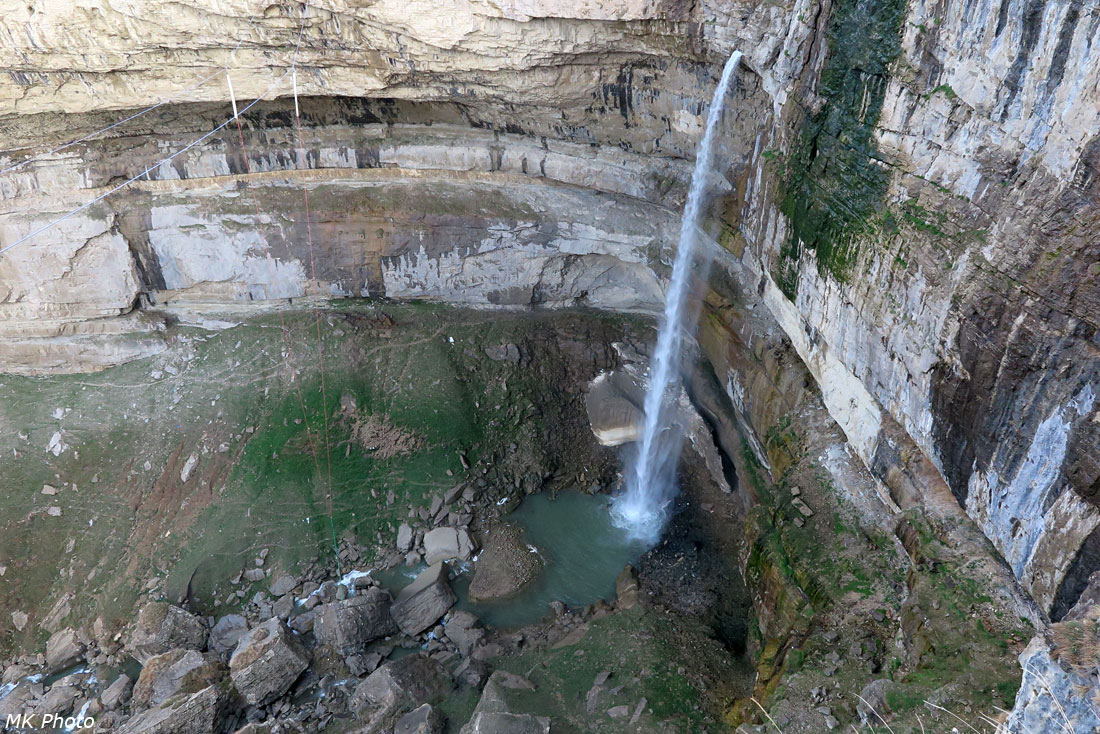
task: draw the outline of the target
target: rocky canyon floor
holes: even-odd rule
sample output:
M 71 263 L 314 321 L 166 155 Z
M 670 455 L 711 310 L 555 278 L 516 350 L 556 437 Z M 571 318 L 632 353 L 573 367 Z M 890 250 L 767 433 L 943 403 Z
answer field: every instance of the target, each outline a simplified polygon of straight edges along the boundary
M 729 731 L 759 715 L 756 701 L 769 701 L 769 718 L 758 731 L 815 732 L 851 725 L 886 731 L 937 731 L 959 717 L 976 725 L 1011 705 L 1019 679 L 1015 663 L 1029 629 L 991 589 L 993 558 L 986 548 L 953 547 L 939 521 L 913 512 L 897 527 L 878 499 L 837 490 L 834 427 L 812 398 L 782 415 L 765 440 L 772 471 L 766 473 L 748 444 L 716 469 L 693 439 L 685 450 L 675 514 L 659 545 L 640 553 L 598 600 L 546 606 L 537 622 L 497 627 L 474 617 L 452 591 L 481 572 L 506 596 L 541 569 L 517 571 L 510 546 L 527 555 L 523 534 L 509 541 L 510 515 L 531 494 L 607 493 L 617 488 L 623 456 L 595 440 L 584 408 L 587 385 L 599 373 L 643 362 L 652 327 L 642 318 L 583 311 L 505 312 L 361 301 L 206 319 L 202 327 L 174 315 L 163 353 L 95 374 L 2 378 L 4 522 L 0 543 L 6 592 L 0 602 L 5 658 L 2 709 L 94 714 L 102 731 L 363 731 L 437 731 L 409 728 L 421 719 L 441 731 L 670 732 Z M 719 388 L 712 373 L 700 366 L 689 391 L 702 414 Z

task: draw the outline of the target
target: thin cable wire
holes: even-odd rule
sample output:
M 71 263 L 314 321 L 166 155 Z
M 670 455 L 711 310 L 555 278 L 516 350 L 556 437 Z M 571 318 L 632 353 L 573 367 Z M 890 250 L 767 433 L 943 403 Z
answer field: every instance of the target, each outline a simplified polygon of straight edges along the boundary
M 7 167 L 0 170 L 1 175 L 41 160 L 107 132 L 172 102 L 172 97 L 167 97 L 159 102 L 108 126 L 46 152 Z M 230 53 L 229 60 L 218 70 L 191 86 L 174 93 L 176 97 L 195 90 L 228 70 L 229 65 L 245 39 L 241 38 Z
M 178 151 L 156 162 L 145 169 L 140 173 L 60 217 L 48 223 L 15 241 L 11 244 L 0 249 L 0 254 L 5 253 L 66 220 L 78 213 L 85 210 L 138 180 L 163 164 L 167 163 L 210 138 L 233 122 L 235 118 L 231 117 L 199 138 Z M 292 71 L 288 70 L 253 101 L 240 110 L 241 115 L 263 100 L 265 96 L 278 86 Z
M 286 362 L 291 371 L 291 379 L 294 384 L 299 401 L 310 450 L 315 466 L 316 476 L 323 481 L 324 477 L 322 472 L 300 381 L 297 376 L 292 346 L 289 335 L 289 330 L 283 311 L 278 310 L 287 356 Z M 334 517 L 334 509 L 332 505 L 331 482 L 331 472 L 329 478 L 329 485 L 327 493 L 331 538 L 338 571 L 342 576 L 342 569 L 335 532 Z M 236 119 L 246 175 L 251 175 L 251 169 L 247 146 L 243 134 L 243 127 L 239 114 Z M 255 193 L 251 179 L 249 178 L 248 187 L 252 195 L 257 224 L 257 228 L 262 220 L 258 198 Z M 273 284 L 277 281 L 274 262 L 269 248 L 266 257 L 271 274 L 271 280 Z M 322 413 L 327 427 L 327 405 L 322 404 Z M 284 232 L 284 244 L 289 246 Z
M 323 427 L 326 455 L 327 479 L 327 507 L 329 516 L 331 538 L 338 571 L 342 573 L 334 521 L 334 505 L 330 431 L 329 427 L 325 363 L 323 341 L 321 333 L 319 309 L 314 301 L 313 308 L 321 382 Z M 296 68 L 304 32 L 306 12 L 310 7 L 307 0 L 303 3 L 297 40 L 291 68 L 294 81 L 294 103 L 300 162 L 304 169 L 306 159 L 301 128 L 299 106 L 297 93 Z M 303 180 L 304 209 L 310 255 L 311 281 L 317 283 L 312 232 L 308 188 Z
M 328 507 L 333 546 L 339 568 L 340 563 L 334 527 L 334 507 L 331 450 L 324 351 L 319 309 L 314 301 L 313 308 L 319 366 L 321 381 L 323 428 L 325 445 L 328 486 L 327 493 Z M 296 74 L 296 63 L 299 53 L 304 30 L 305 14 L 309 6 L 307 1 L 303 6 L 299 31 L 292 68 L 295 79 L 294 97 L 295 115 L 298 143 L 300 168 L 306 168 L 306 157 L 304 147 L 297 95 Z M 304 210 L 310 257 L 311 281 L 317 283 L 308 188 L 303 180 Z

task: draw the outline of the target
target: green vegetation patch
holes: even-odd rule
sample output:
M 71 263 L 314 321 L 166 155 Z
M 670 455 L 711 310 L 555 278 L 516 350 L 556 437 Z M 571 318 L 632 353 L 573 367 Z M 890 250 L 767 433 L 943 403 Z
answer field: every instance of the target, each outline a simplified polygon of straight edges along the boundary
M 645 722 L 666 722 L 679 731 L 705 732 L 723 730 L 706 711 L 712 709 L 708 701 L 723 694 L 714 688 L 714 680 L 729 679 L 728 671 L 736 664 L 722 646 L 711 639 L 709 629 L 692 619 L 668 617 L 658 612 L 639 607 L 602 616 L 589 622 L 584 636 L 572 644 L 530 651 L 494 659 L 495 666 L 529 678 L 537 690 L 515 692 L 517 711 L 553 717 L 556 732 L 622 732 L 623 724 L 608 717 L 607 709 L 625 704 L 633 714 L 639 702 L 645 698 L 643 730 L 647 731 Z M 593 713 L 587 711 L 587 697 L 601 671 L 611 673 Z
M 900 51 L 900 34 L 906 6 L 902 0 L 871 2 L 864 0 L 844 0 L 834 4 L 827 31 L 828 51 L 816 93 L 824 102 L 818 110 L 805 114 L 799 138 L 785 162 L 784 196 L 779 206 L 790 222 L 789 239 L 781 248 L 776 281 L 785 294 L 793 300 L 797 293 L 798 262 L 805 248 L 815 253 L 818 266 L 844 283 L 857 256 L 856 241 L 873 228 L 872 222 L 883 206 L 889 178 L 873 140 L 873 132 L 880 115 L 891 64 Z

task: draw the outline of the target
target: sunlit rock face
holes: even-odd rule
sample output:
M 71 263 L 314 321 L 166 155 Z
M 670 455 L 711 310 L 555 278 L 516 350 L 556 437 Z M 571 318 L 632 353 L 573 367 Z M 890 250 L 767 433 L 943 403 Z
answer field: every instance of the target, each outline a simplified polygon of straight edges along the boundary
M 316 295 L 420 297 L 494 307 L 585 305 L 633 311 L 657 311 L 690 164 L 718 71 L 734 47 L 745 51 L 744 69 L 726 116 L 722 170 L 733 191 L 715 202 L 707 228 L 730 253 L 713 272 L 757 293 L 821 386 L 824 401 L 866 465 L 885 482 L 897 503 L 958 504 L 980 525 L 1042 608 L 1057 617 L 1072 605 L 1100 560 L 1100 372 L 1096 316 L 1100 311 L 1100 182 L 1098 22 L 1095 9 L 1069 1 L 981 3 L 877 3 L 870 14 L 857 2 L 456 2 L 448 4 L 311 2 L 301 23 L 301 6 L 226 0 L 190 5 L 85 2 L 77 13 L 8 2 L 0 58 L 13 73 L 0 82 L 5 166 L 102 127 L 166 96 L 170 104 L 109 133 L 0 176 L 0 243 L 12 242 L 186 145 L 228 119 L 228 88 L 220 67 L 228 65 L 240 106 L 268 90 L 296 55 L 303 129 L 299 145 L 288 76 L 243 118 L 244 152 L 234 124 L 120 192 L 0 258 L 0 336 L 19 348 L 4 351 L 8 369 L 91 369 L 159 348 L 153 307 L 199 311 Z M 96 348 L 66 362 L 64 344 L 99 332 Z M 748 411 L 754 397 L 742 389 L 736 397 Z M 308 229 L 303 189 L 311 196 Z

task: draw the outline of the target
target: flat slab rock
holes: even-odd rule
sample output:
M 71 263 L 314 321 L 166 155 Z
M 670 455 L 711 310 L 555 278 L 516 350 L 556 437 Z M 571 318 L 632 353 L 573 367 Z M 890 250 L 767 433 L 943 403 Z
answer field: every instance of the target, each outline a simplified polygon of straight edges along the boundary
M 457 599 L 448 582 L 446 569 L 441 562 L 420 573 L 417 578 L 400 592 L 390 608 L 390 614 L 402 632 L 412 636 L 419 634 L 433 625 L 456 603 Z
M 240 641 L 229 662 L 230 674 L 234 685 L 248 705 L 263 705 L 283 695 L 308 666 L 310 661 L 309 655 L 302 645 L 281 620 L 273 618 L 248 632 Z

